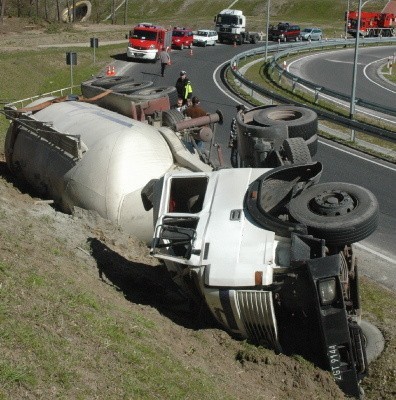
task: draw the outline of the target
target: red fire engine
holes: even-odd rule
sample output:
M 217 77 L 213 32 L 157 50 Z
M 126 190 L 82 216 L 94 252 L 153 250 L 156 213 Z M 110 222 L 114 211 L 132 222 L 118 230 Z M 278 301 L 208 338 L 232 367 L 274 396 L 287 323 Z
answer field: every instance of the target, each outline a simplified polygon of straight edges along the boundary
M 129 34 L 129 41 L 127 49 L 127 58 L 138 59 L 151 60 L 155 63 L 157 59 L 158 51 L 164 47 L 166 48 L 171 46 L 172 38 L 172 31 L 165 28 L 148 23 L 140 23 L 131 30 Z

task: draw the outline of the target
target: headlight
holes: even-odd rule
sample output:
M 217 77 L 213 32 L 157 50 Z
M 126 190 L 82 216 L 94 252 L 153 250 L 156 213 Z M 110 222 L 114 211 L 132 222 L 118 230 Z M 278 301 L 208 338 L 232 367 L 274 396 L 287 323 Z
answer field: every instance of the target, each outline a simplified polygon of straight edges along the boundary
M 330 304 L 335 300 L 336 296 L 336 282 L 335 278 L 331 278 L 323 280 L 322 280 L 318 282 L 318 288 L 320 299 L 322 305 L 326 305 Z
M 149 47 L 149 49 L 155 49 L 155 45 L 153 44 L 152 43 Z

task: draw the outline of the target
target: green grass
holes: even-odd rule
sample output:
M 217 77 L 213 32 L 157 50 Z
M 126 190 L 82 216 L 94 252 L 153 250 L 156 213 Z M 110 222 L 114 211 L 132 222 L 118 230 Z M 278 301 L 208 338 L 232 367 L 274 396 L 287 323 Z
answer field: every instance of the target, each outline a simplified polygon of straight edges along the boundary
M 43 49 L 39 51 L 27 51 L 20 53 L 16 58 L 14 53 L 4 53 L 0 59 L 0 68 L 3 72 L 0 77 L 1 96 L 0 101 L 3 104 L 30 97 L 47 93 L 63 88 L 71 87 L 71 71 L 70 66 L 66 65 L 66 51 L 77 52 L 77 65 L 72 68 L 73 85 L 78 85 L 91 76 L 95 75 L 106 67 L 111 61 L 112 56 L 125 52 L 125 44 L 120 45 L 100 46 L 95 53 L 95 64 L 93 57 L 93 50 L 89 48 L 73 47 L 65 49 Z M 0 117 L 0 141 L 1 147 L 4 140 L 6 130 L 10 124 L 2 114 Z

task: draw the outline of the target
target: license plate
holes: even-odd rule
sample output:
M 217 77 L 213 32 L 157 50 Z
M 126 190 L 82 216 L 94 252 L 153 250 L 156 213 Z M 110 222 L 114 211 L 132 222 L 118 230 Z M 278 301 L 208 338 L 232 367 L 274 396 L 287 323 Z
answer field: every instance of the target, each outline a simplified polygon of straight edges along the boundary
M 341 358 L 337 345 L 330 345 L 328 346 L 327 355 L 329 360 L 330 366 L 330 370 L 335 380 L 342 381 L 341 366 Z

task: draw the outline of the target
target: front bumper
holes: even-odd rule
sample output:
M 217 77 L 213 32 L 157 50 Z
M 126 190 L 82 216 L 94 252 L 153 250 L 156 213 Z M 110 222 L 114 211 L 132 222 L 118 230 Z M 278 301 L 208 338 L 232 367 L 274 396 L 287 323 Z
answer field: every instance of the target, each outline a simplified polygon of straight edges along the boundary
M 148 60 L 152 60 L 156 59 L 157 55 L 157 51 L 156 49 L 150 50 L 139 50 L 132 47 L 127 47 L 127 57 L 130 58 Z

